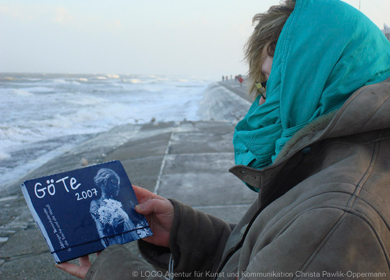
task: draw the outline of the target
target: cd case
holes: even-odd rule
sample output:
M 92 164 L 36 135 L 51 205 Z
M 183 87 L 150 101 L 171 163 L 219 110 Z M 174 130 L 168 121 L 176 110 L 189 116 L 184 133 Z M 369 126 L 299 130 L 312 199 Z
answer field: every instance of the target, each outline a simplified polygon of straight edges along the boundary
M 131 183 L 120 161 L 114 161 L 26 181 L 22 185 L 22 191 L 29 208 L 53 256 L 56 263 L 64 262 L 81 256 L 100 251 L 112 244 L 122 244 L 152 235 L 151 230 L 144 216 L 137 213 L 134 208 L 138 203 Z

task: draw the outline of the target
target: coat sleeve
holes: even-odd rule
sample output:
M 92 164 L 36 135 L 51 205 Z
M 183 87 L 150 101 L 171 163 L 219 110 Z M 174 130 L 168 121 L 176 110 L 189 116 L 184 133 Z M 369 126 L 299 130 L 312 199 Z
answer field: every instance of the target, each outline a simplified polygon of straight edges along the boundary
M 172 254 L 174 262 L 173 271 L 176 275 L 185 275 L 189 278 L 194 275 L 195 270 L 199 273 L 204 272 L 215 272 L 221 260 L 223 251 L 231 232 L 235 225 L 226 223 L 226 222 L 216 217 L 194 209 L 188 205 L 181 203 L 177 200 L 171 199 L 172 204 L 174 205 L 175 215 L 170 238 L 170 248 L 165 248 L 153 245 L 143 241 L 138 243 L 141 254 L 153 267 L 164 272 L 168 270 L 168 262 Z
M 85 280 L 105 280 L 109 279 L 122 280 L 136 279 L 151 280 L 166 280 L 167 274 L 155 271 L 152 266 L 132 255 L 124 246 L 118 245 L 113 245 L 106 248 L 95 260 L 87 273 Z
M 172 199 L 172 202 L 175 208 L 175 216 L 170 239 L 170 247 L 174 261 L 174 272 L 183 272 L 190 273 L 195 271 L 202 272 L 206 271 L 215 273 L 221 260 L 224 249 L 231 232 L 233 226 L 218 218 L 200 211 L 195 210 L 189 206 Z
M 256 252 L 251 259 L 246 269 L 242 269 L 242 279 L 252 279 L 257 276 L 261 276 L 265 279 L 273 279 L 278 276 L 287 279 L 333 279 L 337 278 L 344 279 L 372 279 L 386 279 L 390 275 L 387 255 L 384 249 L 384 242 L 380 238 L 377 230 L 370 220 L 357 212 L 347 212 L 342 209 L 328 208 L 321 208 L 308 211 L 303 213 L 288 225 L 268 244 L 256 244 L 252 249 Z
M 167 276 L 169 260 L 172 254 L 174 262 L 174 268 L 172 272 L 176 279 L 185 278 L 190 279 L 195 277 L 193 272 L 213 272 L 217 270 L 224 248 L 233 226 L 215 217 L 193 209 L 189 206 L 172 199 L 175 210 L 175 215 L 170 238 L 170 248 L 156 246 L 141 240 L 138 243 L 141 255 L 148 261 L 148 263 L 141 260 L 134 256 L 125 248 L 119 245 L 110 246 L 103 251 L 93 263 L 87 274 L 86 279 L 91 280 L 116 279 L 167 279 L 162 276 Z

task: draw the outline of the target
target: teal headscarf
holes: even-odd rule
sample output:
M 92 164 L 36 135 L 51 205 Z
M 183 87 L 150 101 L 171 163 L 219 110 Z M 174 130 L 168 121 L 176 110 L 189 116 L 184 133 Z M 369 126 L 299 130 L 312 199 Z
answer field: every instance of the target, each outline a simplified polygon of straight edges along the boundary
M 270 165 L 286 143 L 297 131 L 317 118 L 333 110 L 339 109 L 352 93 L 363 86 L 380 82 L 390 77 L 390 44 L 378 27 L 359 11 L 345 3 L 338 0 L 297 0 L 295 9 L 288 19 L 280 35 L 275 51 L 271 73 L 267 85 L 267 99 L 263 105 L 259 105 L 259 97 L 255 100 L 244 119 L 237 124 L 233 141 L 236 163 L 260 169 Z

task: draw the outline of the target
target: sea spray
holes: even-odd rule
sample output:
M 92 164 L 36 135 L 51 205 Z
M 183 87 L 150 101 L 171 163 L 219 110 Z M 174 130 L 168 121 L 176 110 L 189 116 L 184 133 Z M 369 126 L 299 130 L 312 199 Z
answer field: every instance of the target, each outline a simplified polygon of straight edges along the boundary
M 201 118 L 198 114 L 199 103 L 210 80 L 186 77 L 139 75 L 100 75 L 42 74 L 16 74 L 0 73 L 0 80 L 0 142 L 0 189 L 54 157 L 78 145 L 93 135 L 127 123 L 144 124 L 155 118 L 156 122 L 189 120 L 196 121 Z

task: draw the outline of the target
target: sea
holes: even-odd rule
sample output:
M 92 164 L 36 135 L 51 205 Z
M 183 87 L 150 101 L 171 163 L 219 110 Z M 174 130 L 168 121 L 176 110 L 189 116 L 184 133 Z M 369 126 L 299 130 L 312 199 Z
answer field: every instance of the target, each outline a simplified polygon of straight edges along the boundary
M 140 124 L 149 122 L 180 121 L 186 120 L 191 121 L 201 120 L 204 116 L 199 114 L 199 105 L 213 79 L 177 76 L 135 75 L 67 74 L 28 74 L 0 73 L 0 189 L 4 187 L 53 158 L 69 150 L 88 139 L 91 135 L 108 130 L 116 126 L 129 123 Z

